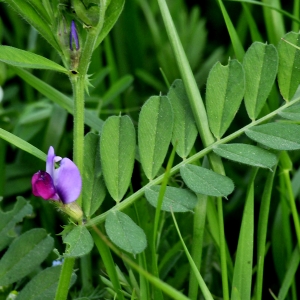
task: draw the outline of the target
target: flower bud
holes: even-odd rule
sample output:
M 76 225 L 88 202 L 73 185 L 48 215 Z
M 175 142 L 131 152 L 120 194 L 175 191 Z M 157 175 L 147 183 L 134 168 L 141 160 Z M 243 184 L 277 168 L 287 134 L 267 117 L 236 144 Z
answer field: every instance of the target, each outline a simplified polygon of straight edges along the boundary
M 79 42 L 78 35 L 75 22 L 74 21 L 73 19 L 71 23 L 70 38 L 70 50 L 72 51 L 74 50 L 73 43 L 75 44 L 75 49 L 78 51 L 80 47 L 79 46 Z
M 70 66 L 72 70 L 76 70 L 78 66 L 79 62 L 80 54 L 80 47 L 79 38 L 75 22 L 73 19 L 71 23 L 70 34 L 70 48 L 71 52 L 70 56 L 71 62 L 71 66 Z

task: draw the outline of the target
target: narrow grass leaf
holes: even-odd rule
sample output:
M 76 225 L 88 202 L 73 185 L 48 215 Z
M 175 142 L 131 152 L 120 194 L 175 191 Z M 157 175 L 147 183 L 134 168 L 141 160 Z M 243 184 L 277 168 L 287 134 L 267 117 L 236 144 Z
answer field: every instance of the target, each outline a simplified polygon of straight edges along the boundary
M 290 19 L 296 22 L 296 23 L 300 23 L 300 22 L 299 18 L 296 17 L 292 14 L 291 14 L 284 10 L 280 9 L 280 8 L 270 4 L 261 2 L 256 0 L 228 0 L 226 1 L 236 2 L 247 3 L 262 6 L 278 12 L 283 15 L 288 17 Z
M 243 215 L 240 231 L 237 250 L 235 263 L 234 268 L 233 280 L 232 285 L 232 293 L 231 300 L 250 300 L 251 298 L 252 266 L 253 257 L 254 235 L 254 183 L 257 172 L 258 169 L 254 169 L 253 172 L 252 177 L 249 183 Z M 233 290 L 237 289 L 239 295 Z
M 217 62 L 210 71 L 207 81 L 206 92 L 206 103 L 209 125 L 212 132 L 217 139 L 221 138 L 228 128 L 233 120 L 238 110 L 243 98 L 245 89 L 245 77 L 243 67 L 237 60 L 229 60 L 228 66 L 222 66 L 220 62 Z
M 292 284 L 295 279 L 295 275 L 299 266 L 300 262 L 300 256 L 299 249 L 296 245 L 296 247 L 294 250 L 289 263 L 281 286 L 279 292 L 278 296 L 278 300 L 282 300 L 286 299 L 289 290 Z
M 26 232 L 19 237 L 15 239 L 3 256 L 0 261 L 0 285 L 3 286 L 8 285 L 17 281 L 29 274 L 40 265 L 40 263 L 44 261 L 53 248 L 54 242 L 53 238 L 49 236 L 45 230 L 40 228 L 36 228 Z
M 110 3 L 107 9 L 106 9 L 103 27 L 97 39 L 94 49 L 96 49 L 110 31 L 118 19 L 122 11 L 124 6 L 125 0 L 113 0 L 115 1 L 110 1 Z
M 207 206 L 208 196 L 197 194 L 197 203 L 194 209 L 193 220 L 193 240 L 191 250 L 191 255 L 194 262 L 198 270 L 201 270 L 202 263 L 206 260 L 203 257 L 203 253 L 205 253 L 205 244 L 204 235 L 206 227 L 207 217 L 206 219 L 207 211 Z M 189 280 L 189 284 L 188 295 L 190 299 L 197 299 L 198 295 L 198 285 L 196 276 L 191 272 L 190 273 Z M 201 273 L 203 274 L 206 273 L 205 271 Z
M 300 120 L 300 103 L 293 105 L 279 112 L 279 114 L 281 117 L 289 120 L 298 121 Z
M 263 7 L 263 13 L 264 21 L 267 33 L 267 37 L 270 43 L 275 44 L 277 44 L 280 39 L 284 34 L 286 32 L 282 13 L 277 12 L 269 9 L 268 7 L 264 6 Z M 256 1 L 258 2 L 262 2 L 268 4 L 272 3 L 271 4 L 279 9 L 281 9 L 281 1 L 279 0 L 273 0 L 271 1 L 267 0 L 263 0 L 261 1 Z
M 234 26 L 230 18 L 224 5 L 222 0 L 218 0 L 219 5 L 225 21 L 227 29 L 229 33 L 232 44 L 236 56 L 241 62 L 245 52 L 242 45 L 238 35 Z
M 157 174 L 166 156 L 172 135 L 173 127 L 173 111 L 168 97 L 164 96 L 151 96 L 143 106 L 140 113 L 138 127 L 138 142 L 140 158 L 143 169 L 148 179 L 152 180 Z
M 107 119 L 103 127 L 100 140 L 100 155 L 103 174 L 107 189 L 114 200 L 118 202 L 122 199 L 128 188 L 131 180 L 135 156 L 136 144 L 136 138 L 135 129 L 131 120 L 128 116 L 112 116 Z
M 27 0 L 34 8 L 43 19 L 45 21 L 50 25 L 51 25 L 51 21 L 50 16 L 47 11 L 45 6 L 44 5 L 43 1 L 39 0 Z
M 262 37 L 256 21 L 254 17 L 254 16 L 249 8 L 250 6 L 242 1 L 241 2 L 243 9 L 243 11 L 246 17 L 251 36 L 252 41 L 258 41 L 263 42 L 263 38 Z
M 164 253 L 162 257 L 160 259 L 159 265 L 158 267 L 161 280 L 165 280 L 170 273 L 172 269 L 176 264 L 178 261 L 182 256 L 182 251 L 181 253 L 182 245 L 180 240 L 171 246 L 171 247 L 168 251 Z M 198 289 L 198 285 L 197 283 L 197 287 Z
M 267 124 L 256 126 L 246 130 L 245 132 L 248 137 L 261 144 L 276 150 L 295 150 L 300 149 L 300 126 L 295 124 L 274 123 Z
M 3 212 L 0 208 L 0 251 L 6 247 L 12 240 L 14 237 L 12 236 L 12 232 L 17 223 L 21 222 L 24 217 L 31 214 L 33 210 L 31 205 L 22 197 L 17 197 L 17 201 L 14 205 L 13 209 L 9 211 L 5 212 Z
M 94 241 L 102 260 L 105 267 L 110 280 L 118 296 L 118 299 L 123 300 L 125 299 L 123 293 L 122 294 L 123 291 L 121 287 L 120 281 L 117 274 L 116 265 L 112 256 L 110 249 L 106 243 L 102 240 L 94 230 L 92 230 L 91 233 L 92 236 Z
M 0 61 L 4 62 L 11 65 L 18 67 L 26 68 L 45 69 L 61 72 L 67 74 L 70 72 L 67 69 L 60 65 L 46 58 L 36 54 L 26 51 L 18 49 L 13 47 L 0 45 Z
M 14 135 L 9 132 L 4 130 L 5 129 L 0 128 L 0 137 L 13 145 L 31 154 L 44 161 L 46 161 L 46 154 L 40 150 L 29 143 Z
M 134 79 L 133 76 L 129 75 L 125 75 L 114 83 L 107 91 L 103 96 L 102 100 L 103 102 L 102 107 L 108 106 L 111 102 L 129 87 L 130 87 L 133 82 Z
M 15 73 L 19 76 L 26 82 L 42 94 L 68 111 L 71 114 L 73 114 L 73 106 L 74 104 L 72 99 L 60 92 L 54 88 L 33 75 L 26 71 L 20 68 L 14 67 Z M 85 119 L 85 124 L 98 131 L 102 131 L 103 121 L 96 116 L 91 112 L 86 110 L 84 111 Z
M 187 257 L 192 271 L 196 277 L 197 280 L 202 293 L 205 300 L 212 300 L 214 299 L 208 288 L 201 275 L 192 258 L 186 246 L 182 237 L 177 223 L 174 215 L 173 212 L 171 212 L 174 223 L 178 234 L 185 252 Z
M 116 211 L 111 211 L 108 215 L 106 219 L 105 226 L 106 231 L 109 237 L 112 241 L 114 243 L 123 250 L 124 250 L 135 255 L 142 252 L 146 248 L 147 244 L 146 236 L 143 230 L 137 225 L 134 222 L 130 217 L 123 213 L 119 211 L 115 210 Z
M 167 165 L 159 191 L 158 195 L 157 204 L 155 211 L 154 223 L 153 230 L 151 249 L 152 273 L 157 277 L 159 277 L 157 261 L 157 238 L 159 230 L 159 226 L 161 210 L 162 205 L 164 196 L 166 191 L 170 175 L 170 171 L 172 167 L 174 161 L 176 150 L 176 145 L 172 150 L 171 154 L 168 161 Z M 163 300 L 164 298 L 161 290 L 159 289 L 154 288 L 153 291 L 154 298 L 158 300 Z
M 299 85 L 300 81 L 300 51 L 291 45 L 286 42 L 287 41 L 299 47 L 300 45 L 300 33 L 290 32 L 283 36 L 278 45 L 279 62 L 278 75 L 278 83 L 281 94 L 286 101 L 291 100 L 295 93 Z
M 255 42 L 250 46 L 245 55 L 243 60 L 243 64 L 245 73 L 246 82 L 245 97 L 245 103 L 248 115 L 249 115 L 250 119 L 255 120 L 259 114 L 265 103 L 273 85 L 275 80 L 278 68 L 278 54 L 276 49 L 273 45 L 269 45 L 258 42 Z
M 56 289 L 57 289 L 59 277 L 61 272 L 61 266 L 56 266 L 45 269 L 37 274 L 21 291 L 17 296 L 16 300 L 53 300 L 55 297 Z M 73 273 L 71 279 L 70 287 L 75 283 L 76 277 L 75 273 Z
M 164 195 L 161 210 L 170 212 L 171 210 L 174 212 L 184 212 L 193 211 L 193 210 L 197 203 L 197 198 L 195 194 L 190 191 L 186 189 L 177 188 L 168 186 Z M 145 196 L 147 200 L 152 206 L 157 207 L 158 198 L 160 189 L 160 186 L 153 186 L 145 190 Z
M 220 156 L 236 162 L 237 162 L 253 166 L 271 169 L 275 165 L 277 161 L 276 155 L 268 151 L 258 147 L 252 145 L 242 144 L 226 144 L 222 145 L 218 145 L 212 149 L 213 151 Z
M 231 193 L 234 189 L 234 185 L 231 179 L 225 176 L 216 173 L 211 170 L 205 168 L 190 164 L 186 164 L 180 168 L 180 173 L 185 183 L 190 189 L 196 193 L 212 196 L 221 197 L 225 197 Z
M 65 128 L 68 114 L 66 110 L 60 106 L 55 103 L 53 103 L 52 108 L 51 115 L 46 128 L 44 135 L 44 139 L 42 149 L 48 149 L 48 145 L 52 145 L 54 149 L 58 148 L 62 140 L 63 136 L 65 132 Z
M 259 215 L 257 234 L 257 274 L 256 279 L 255 300 L 261 300 L 262 298 L 263 285 L 264 263 L 266 251 L 266 241 L 268 225 L 269 214 L 271 198 L 274 178 L 276 173 L 276 166 L 273 171 L 268 174 L 263 193 L 261 200 Z
M 49 25 L 43 19 L 37 11 L 26 1 L 5 0 L 6 3 L 10 6 L 20 15 L 32 26 L 41 34 L 46 41 L 59 52 L 61 52 L 60 46 L 58 44 L 54 37 L 53 32 Z
M 88 133 L 85 137 L 85 142 L 84 161 L 84 165 L 82 177 L 83 183 L 82 198 L 83 204 L 83 210 L 86 216 L 89 217 L 93 215 L 102 203 L 105 197 L 106 193 L 106 189 L 103 180 L 101 167 L 100 162 L 100 136 L 93 133 Z
M 63 243 L 67 244 L 67 248 L 65 253 L 64 256 L 67 257 L 78 257 L 83 256 L 87 254 L 92 250 L 94 243 L 91 235 L 86 227 L 82 225 L 78 225 L 80 226 L 75 226 L 63 239 Z
M 185 89 L 182 80 L 177 79 L 172 84 L 168 93 L 168 97 L 171 103 L 173 109 L 174 115 L 174 127 L 172 137 L 172 143 L 174 147 L 176 144 L 176 152 L 180 157 L 185 158 L 188 156 L 195 142 L 198 133 L 195 121 L 193 115 Z

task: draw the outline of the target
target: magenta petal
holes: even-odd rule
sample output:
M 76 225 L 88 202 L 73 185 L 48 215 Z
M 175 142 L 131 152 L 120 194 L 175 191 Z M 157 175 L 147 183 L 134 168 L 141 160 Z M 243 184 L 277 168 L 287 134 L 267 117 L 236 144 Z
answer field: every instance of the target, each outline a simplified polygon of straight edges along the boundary
M 51 146 L 50 146 L 48 151 L 46 165 L 46 171 L 53 179 L 54 175 L 54 168 L 55 160 L 54 162 L 55 156 L 54 148 Z
M 64 204 L 70 203 L 74 201 L 79 197 L 81 190 L 82 182 L 79 170 L 75 164 L 71 160 L 67 158 L 62 158 L 59 168 L 54 170 L 54 182 L 56 189 L 57 193 Z
M 32 180 L 32 191 L 35 196 L 41 197 L 46 200 L 50 199 L 57 200 L 58 200 L 58 197 L 51 177 L 47 172 L 43 171 L 39 171 L 33 175 Z

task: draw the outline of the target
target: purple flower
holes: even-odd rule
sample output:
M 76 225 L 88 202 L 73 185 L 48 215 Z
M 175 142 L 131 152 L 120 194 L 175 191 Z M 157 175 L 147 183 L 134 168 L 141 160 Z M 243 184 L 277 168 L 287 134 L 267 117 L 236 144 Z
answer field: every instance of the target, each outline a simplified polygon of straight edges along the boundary
M 80 173 L 77 167 L 70 159 L 66 158 L 62 158 L 58 156 L 55 156 L 54 148 L 50 146 L 47 157 L 46 166 L 46 171 L 39 171 L 33 175 L 32 180 L 32 189 L 34 196 L 41 197 L 46 200 L 50 200 L 62 201 L 65 205 L 74 201 L 79 197 L 81 190 L 82 182 L 81 178 Z M 60 167 L 55 170 L 55 163 L 60 161 Z
M 70 37 L 70 47 L 71 51 L 75 50 L 73 48 L 73 43 L 74 41 L 75 45 L 76 50 L 79 50 L 79 40 L 77 31 L 75 22 L 72 20 L 71 24 Z

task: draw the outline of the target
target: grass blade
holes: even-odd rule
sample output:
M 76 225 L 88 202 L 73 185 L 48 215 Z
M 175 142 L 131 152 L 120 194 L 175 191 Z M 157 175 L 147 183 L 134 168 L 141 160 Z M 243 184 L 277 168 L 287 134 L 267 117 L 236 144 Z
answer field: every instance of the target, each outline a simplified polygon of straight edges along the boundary
M 32 86 L 42 94 L 65 109 L 71 114 L 73 114 L 73 101 L 68 97 L 52 87 L 38 78 L 23 69 L 14 67 L 14 72 L 30 85 Z M 102 130 L 103 121 L 90 112 L 85 110 L 85 123 L 92 128 L 98 131 Z
M 233 281 L 232 286 L 232 293 L 231 300 L 238 300 L 238 298 L 245 300 L 250 300 L 251 298 L 252 267 L 254 239 L 254 182 L 258 169 L 257 167 L 253 169 L 252 177 L 249 183 L 242 221 L 239 238 L 235 264 L 234 269 Z M 236 288 L 238 293 L 233 290 Z
M 5 130 L 1 128 L 0 129 L 0 137 L 8 142 L 22 150 L 23 150 L 31 154 L 44 161 L 46 161 L 46 154 L 40 150 L 29 143 L 20 138 Z
M 193 238 L 192 249 L 192 259 L 197 269 L 200 270 L 202 258 L 203 239 L 206 220 L 207 200 L 208 200 L 206 195 L 197 194 L 198 202 L 194 212 Z M 190 273 L 189 284 L 189 298 L 196 300 L 198 295 L 198 286 L 197 277 L 192 269 Z
M 282 300 L 286 299 L 288 291 L 292 284 L 295 279 L 295 275 L 299 265 L 300 261 L 300 256 L 299 249 L 297 246 L 294 251 L 291 258 L 282 284 L 280 288 L 278 296 L 278 300 Z
M 235 54 L 238 60 L 242 61 L 243 57 L 245 53 L 244 49 L 241 43 L 237 33 L 233 24 L 222 1 L 223 0 L 218 0 L 219 5 L 221 10 L 227 27 L 231 40 Z
M 262 197 L 259 216 L 258 227 L 258 231 L 257 236 L 258 234 L 257 257 L 257 274 L 256 285 L 255 300 L 262 300 L 263 279 L 264 265 L 264 261 L 266 249 L 266 238 L 267 234 L 268 220 L 270 205 L 272 191 L 274 178 L 276 173 L 276 165 L 273 172 L 269 172 Z
M 213 298 L 201 275 L 190 254 L 186 246 L 182 237 L 177 223 L 173 212 L 171 212 L 174 223 L 183 247 L 189 262 L 192 270 L 194 273 L 195 277 L 196 277 L 200 288 L 202 292 L 205 299 L 208 300 L 213 300 Z

